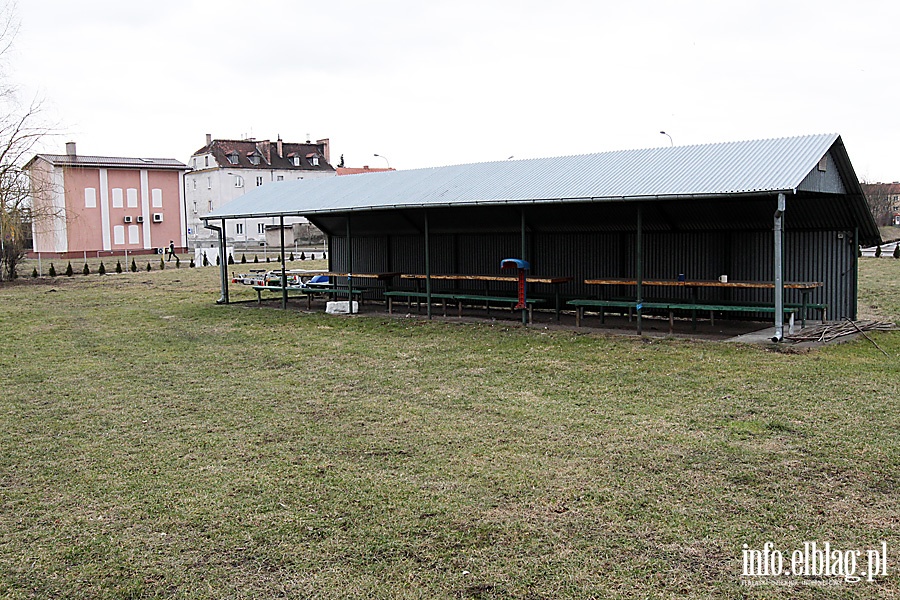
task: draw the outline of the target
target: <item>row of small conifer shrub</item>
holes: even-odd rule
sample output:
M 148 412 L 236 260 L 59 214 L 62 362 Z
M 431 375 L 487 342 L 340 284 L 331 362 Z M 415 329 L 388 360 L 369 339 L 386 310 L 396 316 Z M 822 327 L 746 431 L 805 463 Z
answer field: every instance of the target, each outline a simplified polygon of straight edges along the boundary
M 70 260 L 63 274 L 69 277 L 73 276 L 75 271 Z M 108 274 L 104 262 L 101 261 L 97 270 L 97 274 L 102 275 Z M 54 264 L 51 262 L 47 274 L 51 277 L 57 277 L 58 275 Z M 86 262 L 80 272 L 84 275 L 90 275 L 92 272 L 89 265 Z M 114 271 L 117 273 L 123 273 L 125 269 L 118 259 Z M 132 272 L 138 272 L 138 267 L 134 257 L 131 262 L 129 270 Z M 165 260 L 161 258 L 159 267 L 160 271 L 165 269 Z M 181 263 L 180 258 L 176 257 L 175 268 L 181 268 Z M 150 261 L 146 262 L 146 271 L 152 271 L 153 269 Z M 36 279 L 39 275 L 35 267 L 32 272 L 32 277 Z M 194 268 L 195 264 L 192 257 L 189 264 L 189 268 Z
M 71 277 L 75 273 L 70 260 L 65 271 L 64 275 Z M 56 277 L 58 274 L 53 263 L 51 263 L 47 273 L 51 277 Z M 104 275 L 108 272 L 102 260 L 97 270 L 97 274 Z M 130 272 L 137 272 L 138 269 L 135 258 L 131 258 Z M 121 274 L 125 270 L 118 259 L 114 271 Z M 89 265 L 85 263 L 82 270 L 82 275 L 88 275 L 92 273 Z M 210 266 L 210 263 L 204 251 L 202 258 L 204 266 Z M 160 258 L 160 264 L 159 269 L 164 271 L 166 263 L 165 258 Z M 181 263 L 181 259 L 175 255 L 175 267 L 180 269 Z M 245 254 L 242 254 L 240 264 L 245 264 L 248 262 Z M 228 264 L 235 264 L 234 256 L 229 254 Z M 32 278 L 40 277 L 35 267 L 32 272 Z M 146 271 L 152 271 L 151 261 L 146 263 Z M 305 253 L 301 252 L 299 256 L 299 260 L 307 260 Z M 188 267 L 193 268 L 195 267 L 194 259 L 192 256 Z M 293 252 L 289 254 L 289 261 L 293 262 L 295 259 Z M 309 260 L 316 260 L 316 253 L 311 253 Z M 253 263 L 260 263 L 258 256 L 254 256 Z M 219 257 L 217 253 L 215 262 L 218 267 L 219 264 Z M 266 257 L 265 262 L 270 262 L 270 258 Z M 322 253 L 322 259 L 326 258 L 325 253 Z

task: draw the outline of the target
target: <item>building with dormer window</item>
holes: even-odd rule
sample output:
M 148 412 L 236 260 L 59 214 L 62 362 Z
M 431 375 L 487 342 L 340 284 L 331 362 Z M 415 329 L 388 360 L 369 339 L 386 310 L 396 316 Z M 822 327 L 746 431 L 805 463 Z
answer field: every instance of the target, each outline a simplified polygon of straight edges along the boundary
M 215 140 L 207 133 L 206 144 L 192 155 L 188 163 L 191 170 L 185 174 L 185 206 L 188 242 L 193 248 L 216 239 L 214 232 L 203 228 L 200 217 L 221 207 L 252 189 L 275 182 L 336 176 L 335 170 L 330 164 L 329 139 L 298 143 L 284 142 L 279 136 L 276 141 L 248 139 L 242 140 Z M 266 241 L 266 226 L 275 224 L 272 218 L 264 219 L 251 219 L 227 223 L 226 235 L 229 241 L 252 245 Z M 286 219 L 286 224 L 307 223 L 303 218 Z

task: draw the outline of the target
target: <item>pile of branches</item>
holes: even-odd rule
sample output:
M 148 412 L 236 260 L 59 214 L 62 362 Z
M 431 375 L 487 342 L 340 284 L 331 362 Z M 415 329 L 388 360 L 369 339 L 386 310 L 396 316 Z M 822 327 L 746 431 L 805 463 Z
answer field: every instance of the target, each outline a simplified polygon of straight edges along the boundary
M 794 335 L 785 337 L 791 341 L 796 342 L 828 342 L 844 336 L 861 334 L 867 338 L 866 332 L 877 331 L 890 331 L 896 329 L 895 323 L 870 320 L 853 321 L 848 318 L 843 322 L 824 324 L 811 329 L 807 329 Z

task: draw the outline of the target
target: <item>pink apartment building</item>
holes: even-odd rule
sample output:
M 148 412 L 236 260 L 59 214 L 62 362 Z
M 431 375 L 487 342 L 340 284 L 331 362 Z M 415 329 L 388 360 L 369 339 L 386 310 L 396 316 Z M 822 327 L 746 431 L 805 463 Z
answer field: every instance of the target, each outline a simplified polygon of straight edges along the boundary
M 186 165 L 174 159 L 78 156 L 74 142 L 66 143 L 66 155 L 36 154 L 25 167 L 30 171 L 35 209 L 33 228 L 33 250 L 38 253 L 68 256 L 154 253 L 174 242 L 178 252 L 184 251 L 186 244 L 186 227 L 184 213 L 183 173 L 188 170 Z

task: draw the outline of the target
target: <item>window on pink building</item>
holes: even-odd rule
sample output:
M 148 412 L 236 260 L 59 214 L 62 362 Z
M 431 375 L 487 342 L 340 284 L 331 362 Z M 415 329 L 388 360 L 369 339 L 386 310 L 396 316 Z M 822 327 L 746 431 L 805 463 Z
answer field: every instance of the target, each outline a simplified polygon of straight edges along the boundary
M 96 199 L 96 188 L 85 188 L 85 208 L 96 208 L 97 204 Z

